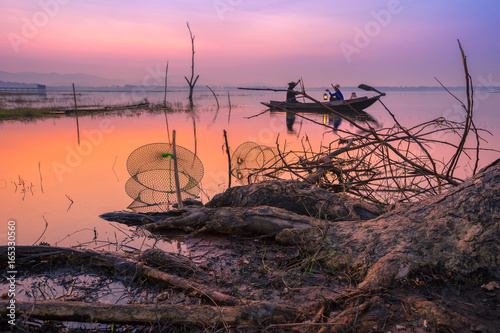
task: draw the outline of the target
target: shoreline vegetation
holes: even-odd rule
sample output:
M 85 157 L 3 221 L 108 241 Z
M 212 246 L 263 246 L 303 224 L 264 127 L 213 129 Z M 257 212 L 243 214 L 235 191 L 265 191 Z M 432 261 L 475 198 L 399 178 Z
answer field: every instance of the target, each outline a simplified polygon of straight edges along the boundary
M 36 120 L 48 118 L 69 117 L 75 116 L 75 108 L 53 107 L 43 107 L 39 108 L 33 107 L 15 107 L 17 108 L 7 109 L 0 108 L 0 121 L 14 120 L 25 121 Z M 84 106 L 78 109 L 79 116 L 83 116 L 91 114 L 105 114 L 110 112 L 132 110 L 141 110 L 150 108 L 149 104 L 138 103 L 140 104 L 107 106 L 99 107 L 101 106 Z
M 16 120 L 21 121 L 33 121 L 42 119 L 66 117 L 76 117 L 75 107 L 59 106 L 52 106 L 38 107 L 22 106 L 11 108 L 3 108 L 0 102 L 0 122 Z M 83 105 L 77 107 L 78 116 L 97 115 L 106 115 L 111 113 L 126 112 L 126 111 L 137 112 L 147 111 L 148 112 L 175 112 L 186 111 L 182 105 L 172 104 L 163 105 L 163 103 L 159 103 L 153 104 L 145 99 L 135 103 L 111 105 Z

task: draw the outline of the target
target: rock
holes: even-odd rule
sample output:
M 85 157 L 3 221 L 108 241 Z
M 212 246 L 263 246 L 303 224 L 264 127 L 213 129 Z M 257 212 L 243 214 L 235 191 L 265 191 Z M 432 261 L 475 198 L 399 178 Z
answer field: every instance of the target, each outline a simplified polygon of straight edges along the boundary
M 255 207 L 265 205 L 284 209 L 294 213 L 334 221 L 363 220 L 369 220 L 378 217 L 387 211 L 386 206 L 371 203 L 339 193 L 333 193 L 304 182 L 289 180 L 272 180 L 248 185 L 229 188 L 223 193 L 217 195 L 205 206 L 210 208 L 227 207 Z

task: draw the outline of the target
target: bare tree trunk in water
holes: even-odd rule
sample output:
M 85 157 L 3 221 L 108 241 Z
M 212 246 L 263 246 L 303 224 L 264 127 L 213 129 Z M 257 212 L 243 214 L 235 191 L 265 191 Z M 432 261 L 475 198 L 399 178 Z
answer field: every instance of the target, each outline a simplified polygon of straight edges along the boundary
M 195 55 L 194 42 L 195 36 L 193 36 L 193 35 L 190 28 L 189 22 L 187 22 L 187 25 L 190 35 L 192 47 L 192 62 L 191 69 L 192 69 L 191 73 L 191 77 L 189 80 L 186 76 L 185 78 L 189 86 L 190 90 L 189 95 L 190 107 L 194 106 L 193 105 L 193 97 L 192 99 L 193 91 L 194 87 L 199 77 L 199 75 L 197 75 L 195 79 L 194 76 L 194 53 Z

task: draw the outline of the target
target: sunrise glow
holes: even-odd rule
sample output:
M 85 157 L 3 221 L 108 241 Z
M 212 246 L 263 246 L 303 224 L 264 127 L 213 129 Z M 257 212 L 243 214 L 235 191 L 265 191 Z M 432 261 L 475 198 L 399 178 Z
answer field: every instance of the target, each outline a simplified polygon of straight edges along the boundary
M 435 75 L 451 85 L 463 84 L 457 38 L 461 41 L 470 56 L 471 68 L 476 75 L 500 77 L 499 68 L 496 64 L 500 50 L 495 34 L 499 27 L 499 5 L 492 1 L 482 1 L 473 5 L 443 0 L 437 3 L 396 0 L 382 1 L 339 1 L 334 4 L 327 1 L 260 1 L 256 2 L 219 0 L 209 1 L 145 1 L 141 2 L 121 1 L 40 0 L 36 2 L 14 2 L 2 4 L 0 29 L 3 37 L 0 41 L 1 57 L 0 70 L 8 72 L 83 73 L 111 79 L 119 79 L 126 83 L 139 83 L 147 73 L 147 68 L 170 65 L 172 84 L 184 85 L 183 78 L 190 69 L 191 46 L 186 23 L 190 23 L 195 38 L 196 62 L 202 84 L 231 85 L 252 84 L 281 85 L 292 78 L 303 77 L 311 86 L 321 86 L 333 80 L 354 86 L 361 81 L 382 85 L 405 86 L 436 85 Z

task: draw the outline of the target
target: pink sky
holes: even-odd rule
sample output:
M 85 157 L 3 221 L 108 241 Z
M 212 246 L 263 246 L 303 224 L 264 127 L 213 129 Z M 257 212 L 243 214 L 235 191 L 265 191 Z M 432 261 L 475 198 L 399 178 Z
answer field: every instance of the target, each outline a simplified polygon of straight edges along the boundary
M 165 64 L 169 61 L 169 85 L 185 85 L 184 76 L 190 76 L 191 46 L 186 22 L 190 23 L 195 39 L 195 70 L 200 76 L 198 85 L 245 85 L 262 84 L 278 86 L 301 77 L 309 87 L 328 86 L 334 82 L 347 86 L 362 83 L 378 86 L 399 86 L 436 85 L 435 76 L 448 86 L 463 85 L 464 79 L 457 39 L 460 39 L 468 57 L 469 67 L 474 80 L 500 85 L 500 42 L 496 36 L 500 28 L 500 3 L 491 0 L 474 2 L 456 1 L 404 0 L 314 1 L 184 0 L 105 1 L 89 0 L 40 0 L 33 1 L 0 1 L 0 71 L 15 72 L 33 72 L 82 73 L 134 83 L 161 84 Z

